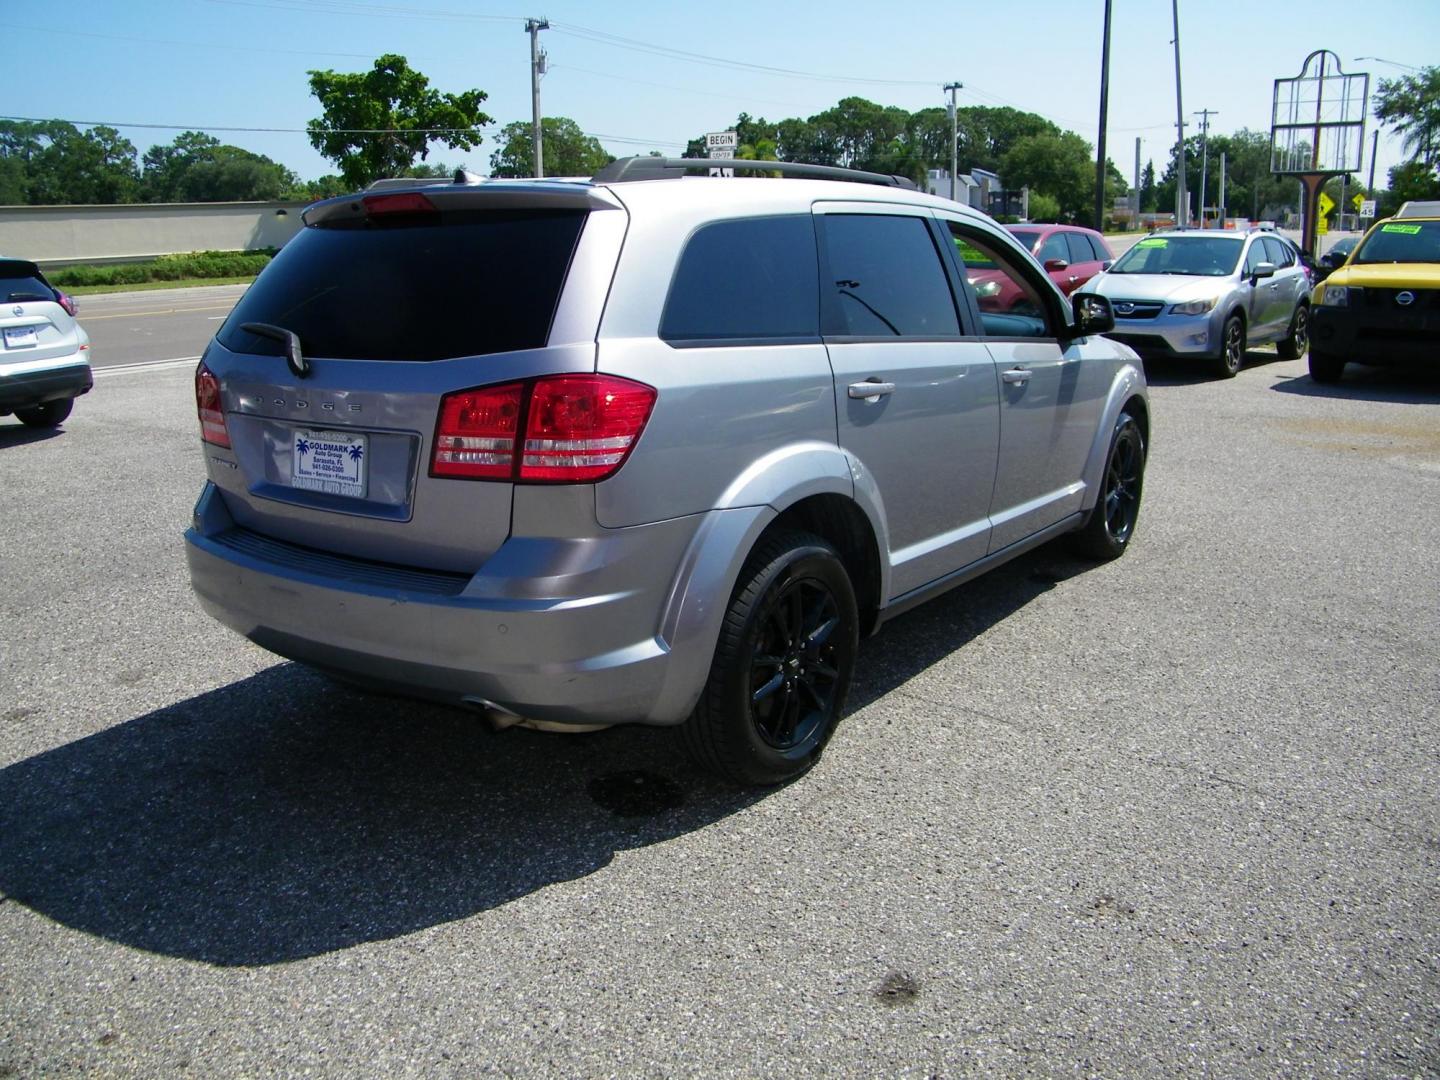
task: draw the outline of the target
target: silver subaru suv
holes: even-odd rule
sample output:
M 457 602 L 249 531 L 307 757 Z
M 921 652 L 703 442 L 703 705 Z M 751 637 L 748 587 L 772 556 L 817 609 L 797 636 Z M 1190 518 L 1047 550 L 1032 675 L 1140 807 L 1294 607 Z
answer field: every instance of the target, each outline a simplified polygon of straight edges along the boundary
M 263 647 L 365 687 L 469 706 L 539 726 L 676 725 L 699 762 L 741 784 L 778 784 L 812 765 L 842 713 L 860 638 L 903 611 L 1065 532 L 1100 559 L 1124 553 L 1136 529 L 1150 423 L 1144 374 L 1133 351 L 1099 335 L 1114 325 L 1105 299 L 1067 302 L 1034 259 L 988 217 L 885 176 L 764 161 L 768 176 L 694 176 L 695 160 L 646 158 L 616 162 L 589 181 L 416 181 L 315 204 L 302 230 L 249 289 L 206 350 L 194 383 L 208 477 L 185 538 L 193 587 L 207 612 Z M 971 283 L 1003 273 L 1026 300 L 992 311 Z

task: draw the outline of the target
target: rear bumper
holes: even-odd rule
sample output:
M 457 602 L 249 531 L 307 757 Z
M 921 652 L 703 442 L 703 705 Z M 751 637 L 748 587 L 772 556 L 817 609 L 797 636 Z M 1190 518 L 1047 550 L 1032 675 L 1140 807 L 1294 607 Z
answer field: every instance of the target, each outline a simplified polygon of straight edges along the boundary
M 7 373 L 0 371 L 0 412 L 8 412 L 57 400 L 73 398 L 89 391 L 93 385 L 93 374 L 87 361 L 77 355 L 56 360 L 56 366 L 42 369 Z
M 1398 314 L 1391 317 L 1365 309 L 1355 310 L 1344 307 L 1314 305 L 1311 316 L 1311 344 L 1313 349 L 1345 360 L 1374 365 L 1407 364 L 1436 360 L 1436 343 L 1440 338 L 1440 316 L 1433 313 Z
M 342 559 L 272 541 L 234 526 L 216 489 L 207 483 L 185 541 L 192 585 L 206 612 L 268 650 L 369 685 L 454 704 L 483 704 L 529 718 L 565 724 L 623 723 L 673 724 L 684 720 L 701 688 L 692 673 L 708 670 L 709 656 L 683 656 L 660 634 L 676 575 L 702 518 L 683 518 L 576 540 L 511 538 L 475 576 L 433 573 Z

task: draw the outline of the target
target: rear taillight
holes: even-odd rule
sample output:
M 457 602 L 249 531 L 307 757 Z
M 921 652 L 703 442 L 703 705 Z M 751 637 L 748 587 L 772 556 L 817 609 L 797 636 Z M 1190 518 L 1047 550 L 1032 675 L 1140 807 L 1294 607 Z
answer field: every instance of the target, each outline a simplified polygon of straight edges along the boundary
M 203 362 L 197 368 L 195 379 L 196 403 L 203 442 L 230 449 L 231 445 L 223 409 L 219 380 Z
M 78 308 L 73 299 L 68 295 L 59 290 L 56 290 L 56 298 L 58 303 L 67 314 L 73 317 L 77 315 Z
M 575 483 L 600 481 L 612 475 L 623 465 L 646 424 L 657 396 L 652 387 L 625 379 L 602 375 L 564 375 L 452 393 L 442 399 L 431 465 L 431 476 L 507 480 L 524 483 Z

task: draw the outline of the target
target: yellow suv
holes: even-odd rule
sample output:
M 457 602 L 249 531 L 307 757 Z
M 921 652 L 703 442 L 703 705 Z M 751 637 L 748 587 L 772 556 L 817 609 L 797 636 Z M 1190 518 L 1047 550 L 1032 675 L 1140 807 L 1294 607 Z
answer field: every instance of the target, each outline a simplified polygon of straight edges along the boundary
M 1440 202 L 1405 203 L 1395 217 L 1375 223 L 1344 264 L 1313 290 L 1309 371 L 1315 382 L 1332 383 L 1340 379 L 1347 361 L 1381 365 L 1433 358 L 1440 338 Z

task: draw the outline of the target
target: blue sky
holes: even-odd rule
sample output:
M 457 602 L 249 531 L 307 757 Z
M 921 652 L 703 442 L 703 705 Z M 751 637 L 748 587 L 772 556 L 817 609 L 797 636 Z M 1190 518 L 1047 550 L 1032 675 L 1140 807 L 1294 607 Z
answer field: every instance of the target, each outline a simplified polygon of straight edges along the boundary
M 441 90 L 484 89 L 495 128 L 530 116 L 527 16 L 548 16 L 554 27 L 540 36 L 551 67 L 541 86 L 544 112 L 574 119 L 618 157 L 654 149 L 678 154 L 687 138 L 726 127 L 741 110 L 773 120 L 814 114 L 853 94 L 911 110 L 944 103 L 943 82 L 960 80 L 960 104 L 1011 105 L 1044 115 L 1093 143 L 1096 139 L 1103 0 L 1022 0 L 878 5 L 854 0 L 788 5 L 741 0 L 704 4 L 535 0 L 88 0 L 42 5 L 0 0 L 6 60 L 0 74 L 0 109 L 7 115 L 180 126 L 172 130 L 120 127 L 140 152 L 191 127 L 274 158 L 308 179 L 333 170 L 300 133 L 226 132 L 218 128 L 299 128 L 319 113 L 307 85 L 307 69 L 362 70 L 382 52 L 401 52 Z M 1401 66 L 1353 58 L 1369 55 L 1416 67 L 1440 57 L 1440 0 L 1179 1 L 1184 109 L 1212 109 L 1212 132 L 1269 128 L 1273 79 L 1296 74 L 1309 51 L 1329 47 L 1348 71 L 1368 70 L 1376 79 L 1406 73 Z M 1128 178 L 1133 169 L 1134 138 L 1159 169 L 1174 138 L 1175 90 L 1170 0 L 1113 0 L 1108 153 Z M 431 158 L 488 173 L 493 138 L 468 154 L 435 147 Z M 1377 179 L 1402 156 L 1400 140 L 1381 130 Z M 721 58 L 828 78 L 719 66 L 698 57 Z

